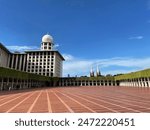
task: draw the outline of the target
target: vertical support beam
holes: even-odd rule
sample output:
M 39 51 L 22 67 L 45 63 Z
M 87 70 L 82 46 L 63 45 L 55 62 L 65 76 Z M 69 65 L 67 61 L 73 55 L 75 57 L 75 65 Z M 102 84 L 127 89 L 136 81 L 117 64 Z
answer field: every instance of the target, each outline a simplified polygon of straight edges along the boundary
M 14 78 L 12 79 L 11 88 L 14 89 Z
M 137 82 L 139 88 L 140 86 L 139 77 L 138 79 L 137 77 Z
M 30 70 L 28 71 L 28 68 L 29 68 L 29 54 L 27 54 L 27 65 L 26 65 L 26 72 L 30 72 L 31 69 L 31 64 L 30 64 Z M 24 65 L 23 67 L 25 67 Z M 25 62 L 25 60 L 24 61 Z M 31 62 L 30 62 L 31 63 Z M 25 64 L 24 64 L 25 65 Z
M 145 85 L 142 77 L 141 79 L 142 87 L 145 87 Z
M 97 87 L 98 85 L 97 84 L 97 80 L 95 81 L 96 85 Z
M 79 86 L 82 86 L 82 79 L 81 81 L 81 85 Z
M 21 69 L 22 63 L 22 59 L 23 55 L 20 55 L 19 68 L 20 71 L 23 71 Z
M 62 80 L 62 86 L 64 86 L 64 80 Z
M 14 60 L 14 55 L 13 53 L 12 58 L 11 68 L 13 68 Z
M 18 54 L 16 54 L 16 60 L 15 67 L 16 71 L 19 65 L 18 62 Z
M 138 80 L 139 87 L 142 87 L 141 80 L 139 77 Z
M 29 83 L 28 88 L 31 88 L 31 79 L 28 79 L 28 85 Z
M 27 78 L 27 86 L 26 84 L 27 87 L 25 88 L 29 88 L 29 82 Z
M 11 87 L 9 83 L 9 78 L 8 76 L 6 85 L 8 88 L 8 90 L 11 90 Z
M 135 81 L 135 86 L 138 87 L 138 82 L 136 78 Z
M 73 86 L 75 86 L 75 79 L 73 82 Z
M 18 89 L 22 89 L 22 78 L 20 81 L 20 88 Z
M 26 82 L 24 78 L 23 88 L 25 88 L 26 85 L 25 84 Z
M 146 87 L 149 87 L 148 80 L 147 76 L 146 78 L 145 76 L 145 81 Z
M 10 58 L 11 54 L 9 54 L 7 63 L 7 67 L 9 67 L 10 62 Z
M 23 56 L 23 71 L 25 71 L 26 70 L 28 72 L 28 60 L 26 64 L 26 57 L 27 55 L 25 55 Z M 28 54 L 29 55 L 29 54 Z M 27 64 L 27 65 L 26 65 Z
M 149 86 L 148 87 L 150 88 L 150 77 L 148 77 L 147 80 L 148 80 L 148 84 Z
M 17 89 L 21 87 L 18 87 L 19 85 L 18 79 L 17 80 L 17 86 L 16 85 Z
M 90 81 L 88 79 L 88 86 L 90 86 Z
M 3 87 L 3 78 L 2 76 L 1 83 L 1 92 L 4 88 Z

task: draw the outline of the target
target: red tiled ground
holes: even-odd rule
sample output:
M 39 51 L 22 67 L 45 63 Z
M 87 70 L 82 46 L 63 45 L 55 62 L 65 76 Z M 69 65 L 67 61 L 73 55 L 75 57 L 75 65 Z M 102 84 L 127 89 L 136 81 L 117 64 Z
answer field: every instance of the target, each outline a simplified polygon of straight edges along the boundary
M 32 113 L 36 112 L 40 113 L 51 112 L 60 113 L 69 112 L 73 113 L 82 112 L 116 112 L 130 112 L 134 113 L 145 112 L 150 112 L 150 89 L 146 88 L 140 88 L 120 87 L 59 87 L 55 88 L 47 88 L 39 89 L 25 90 L 21 90 L 9 92 L 0 92 L 0 112 L 3 113 L 13 112 L 14 113 Z

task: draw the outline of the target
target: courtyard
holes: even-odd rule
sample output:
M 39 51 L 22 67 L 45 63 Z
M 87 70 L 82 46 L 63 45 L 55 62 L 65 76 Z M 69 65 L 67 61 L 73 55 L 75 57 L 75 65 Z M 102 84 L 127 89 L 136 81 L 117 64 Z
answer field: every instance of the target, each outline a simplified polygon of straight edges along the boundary
M 111 86 L 98 86 L 100 87 L 90 86 L 91 87 L 85 86 L 87 87 L 57 87 L 47 88 L 49 87 L 42 88 L 10 91 L 0 92 L 0 112 L 3 113 L 133 113 L 150 112 L 150 89 L 148 88 L 129 87 Z

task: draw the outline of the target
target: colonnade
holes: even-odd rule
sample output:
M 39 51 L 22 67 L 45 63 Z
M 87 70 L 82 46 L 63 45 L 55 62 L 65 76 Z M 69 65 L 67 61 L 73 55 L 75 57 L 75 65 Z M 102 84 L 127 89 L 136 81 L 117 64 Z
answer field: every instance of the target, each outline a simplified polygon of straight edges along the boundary
M 99 79 L 91 80 L 89 79 L 83 80 L 76 78 L 78 79 L 65 78 L 61 78 L 55 82 L 53 82 L 49 83 L 49 86 L 57 86 L 61 87 L 66 86 L 66 87 L 73 86 L 106 86 L 120 86 L 143 87 L 150 88 L 150 77 L 146 78 L 141 78 L 122 80 L 118 81 L 112 80 L 105 80 Z M 12 78 L 6 77 L 8 78 L 0 77 L 0 91 L 5 90 L 11 90 L 22 89 L 33 88 L 37 87 L 48 86 L 46 81 L 41 81 L 30 79 L 22 79 Z
M 27 80 L 22 79 L 8 78 L 1 78 L 0 76 L 0 91 L 5 90 L 9 90 L 24 89 L 29 88 L 40 87 L 45 85 L 45 82 L 34 80 L 29 79 Z
M 67 78 L 69 79 L 65 78 L 67 79 L 63 79 L 63 78 L 59 80 L 58 86 L 116 86 L 119 84 L 117 82 L 109 80 L 74 80 Z
M 126 86 L 139 87 L 149 87 L 150 89 L 150 77 L 145 77 L 147 78 L 141 78 L 131 79 L 125 80 L 121 80 L 119 86 Z

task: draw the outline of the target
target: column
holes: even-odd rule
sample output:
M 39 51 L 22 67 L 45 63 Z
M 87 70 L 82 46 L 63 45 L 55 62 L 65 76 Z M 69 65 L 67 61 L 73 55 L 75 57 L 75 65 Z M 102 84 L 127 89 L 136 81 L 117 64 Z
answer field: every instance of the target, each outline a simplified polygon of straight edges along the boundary
M 139 87 L 142 87 L 141 84 L 140 78 L 138 78 L 138 83 Z
M 73 86 L 77 86 L 75 84 L 75 79 L 73 82 Z
M 42 59 L 42 66 L 41 71 L 41 75 L 43 75 L 44 63 L 44 52 L 41 53 Z M 41 59 L 41 58 L 40 57 L 40 59 Z
M 27 88 L 31 88 L 31 79 L 29 79 L 29 87 Z
M 138 87 L 138 82 L 136 78 L 135 81 L 135 86 Z
M 150 77 L 147 77 L 148 82 L 148 86 L 150 89 Z
M 137 86 L 140 87 L 139 78 L 137 78 Z
M 62 86 L 64 86 L 64 80 L 62 80 Z
M 7 63 L 7 67 L 9 67 L 10 61 L 10 56 L 12 55 L 9 54 Z
M 14 78 L 12 79 L 11 88 L 14 89 Z
M 15 69 L 17 69 L 18 65 L 18 54 L 16 54 L 16 58 Z
M 62 83 L 61 82 L 63 81 L 59 80 L 59 86 L 60 88 Z
M 11 68 L 13 68 L 14 60 L 14 55 L 12 55 L 12 59 Z
M 149 87 L 148 80 L 148 78 L 147 77 L 143 78 L 145 79 L 145 86 L 148 87 Z
M 37 62 L 36 61 L 37 57 L 36 59 L 37 54 L 36 51 L 34 57 L 36 57 L 32 59 L 34 59 L 34 73 L 38 73 L 36 71 L 37 68 L 35 67 L 37 66 L 36 64 Z M 47 68 L 45 68 L 46 70 L 45 72 L 47 77 L 48 76 L 50 75 L 47 75 Z M 47 60 L 46 63 L 47 65 Z
M 24 55 L 20 55 L 19 68 L 20 71 L 23 71 L 21 70 L 22 62 L 22 56 Z
M 26 84 L 27 87 L 26 88 L 30 87 L 29 86 L 29 82 L 27 78 L 27 86 Z
M 145 88 L 143 78 L 141 78 L 141 82 L 143 88 L 144 86 Z
M 29 66 L 28 62 L 29 63 L 29 56 L 31 55 L 27 54 L 27 65 L 26 65 L 26 72 L 30 72 L 30 71 L 28 71 L 28 68 L 29 68 L 28 66 Z M 30 64 L 30 70 L 31 70 L 31 64 Z M 30 62 L 30 63 L 32 63 Z
M 9 82 L 9 78 L 7 78 L 7 81 L 6 85 L 9 91 L 10 89 L 11 91 L 11 86 L 8 85 L 10 85 Z
M 23 88 L 25 88 L 25 80 L 24 78 L 23 84 Z
M 3 77 L 1 80 L 1 92 L 3 89 Z
M 90 86 L 90 80 L 88 80 L 88 86 Z
M 97 83 L 97 79 L 95 82 L 96 86 L 98 86 Z
M 20 81 L 20 89 L 22 89 L 22 78 Z
M 25 71 L 26 70 L 28 72 L 28 62 L 26 62 L 26 57 L 27 55 L 23 55 L 23 71 Z M 27 66 L 25 66 L 27 64 Z M 28 54 L 29 55 L 29 54 Z
M 82 79 L 80 85 L 81 87 L 82 85 Z

